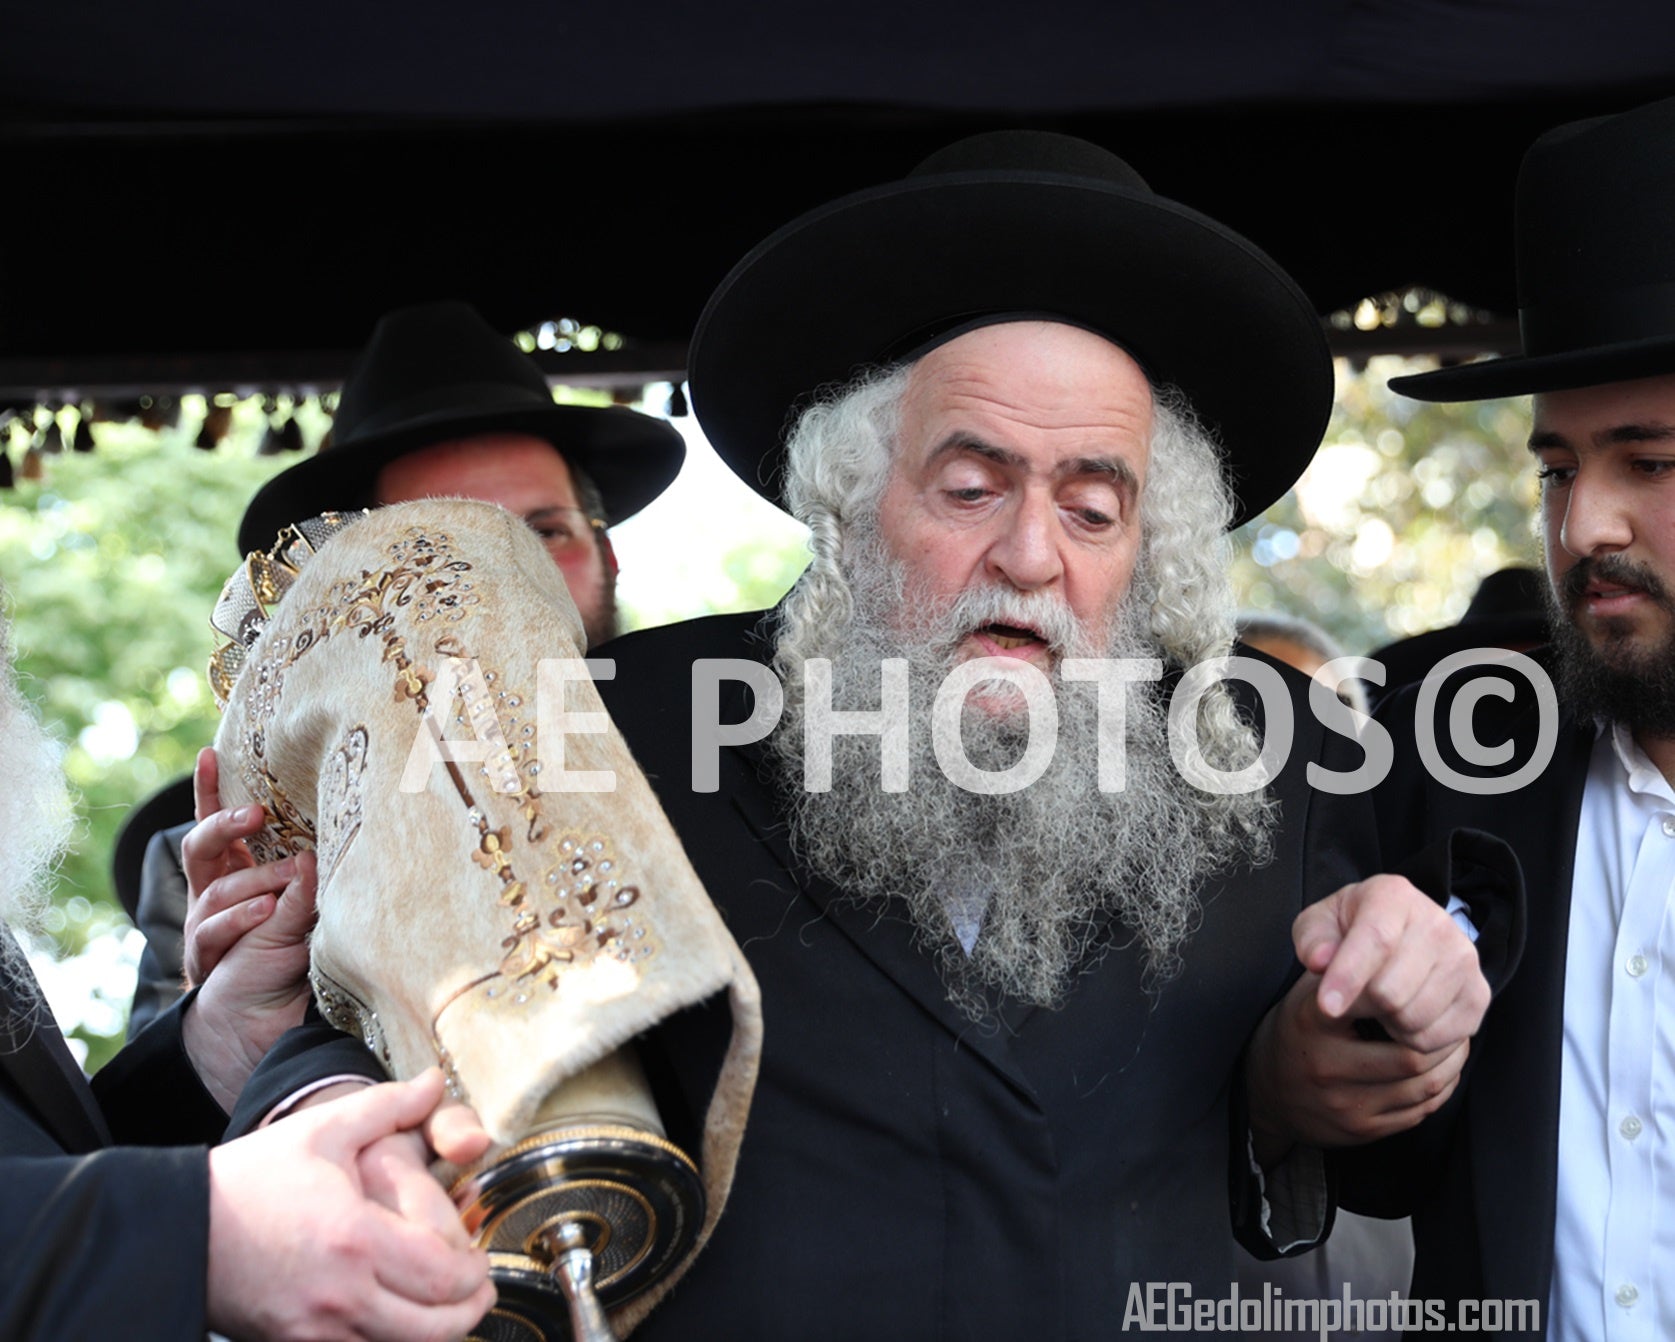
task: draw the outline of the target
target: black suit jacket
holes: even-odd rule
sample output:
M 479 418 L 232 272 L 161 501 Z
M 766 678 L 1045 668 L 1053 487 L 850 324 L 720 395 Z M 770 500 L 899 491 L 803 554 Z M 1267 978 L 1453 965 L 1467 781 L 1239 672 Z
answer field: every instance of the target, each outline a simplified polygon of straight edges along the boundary
M 1419 708 L 1416 689 L 1395 698 L 1383 716 L 1395 739 L 1399 767 L 1375 796 L 1385 845 L 1420 844 L 1461 824 L 1485 830 L 1510 843 L 1522 867 L 1529 897 L 1522 963 L 1515 978 L 1495 1001 L 1473 1046 L 1472 1061 L 1450 1120 L 1345 1159 L 1344 1204 L 1374 1210 L 1413 1211 L 1416 1255 L 1413 1295 L 1417 1298 L 1537 1300 L 1544 1325 L 1552 1275 L 1565 956 L 1577 827 L 1595 727 L 1561 715 L 1552 754 L 1541 772 L 1517 791 L 1479 796 L 1433 778 L 1412 747 Z M 1513 761 L 1492 768 L 1471 764 L 1445 745 L 1441 756 L 1453 770 L 1470 775 L 1508 774 L 1535 755 L 1540 719 L 1534 696 L 1523 688 L 1512 702 L 1484 697 L 1475 712 L 1475 735 L 1484 744 L 1512 743 Z M 1448 693 L 1439 696 L 1435 739 L 1446 743 Z
M 148 1342 L 196 1342 L 204 1336 L 208 1217 L 208 1166 L 204 1146 L 118 1146 L 114 1142 L 214 1141 L 226 1119 L 197 1081 L 180 1041 L 179 1008 L 167 1014 L 100 1072 L 90 1087 L 33 986 L 0 983 L 0 1009 L 8 1023 L 0 1033 L 0 1185 L 5 1191 L 5 1215 L 0 1218 L 0 1336 L 11 1342 L 105 1342 L 117 1338 Z
M 951 1009 L 933 962 L 900 918 L 813 878 L 796 863 L 758 745 L 722 749 L 717 791 L 691 788 L 693 661 L 766 658 L 758 617 L 728 615 L 631 636 L 601 650 L 617 667 L 600 689 L 762 985 L 766 1043 L 760 1080 L 728 1209 L 695 1266 L 636 1334 L 645 1338 L 1103 1338 L 1119 1333 L 1133 1292 L 1152 1282 L 1189 1283 L 1198 1297 L 1224 1298 L 1239 1249 L 1229 1224 L 1229 1193 L 1247 1218 L 1252 1205 L 1233 1081 L 1249 1031 L 1296 974 L 1289 929 L 1300 907 L 1379 865 L 1369 797 L 1335 797 L 1307 785 L 1308 762 L 1343 772 L 1360 764 L 1359 750 L 1316 724 L 1305 703 L 1307 681 L 1285 669 L 1297 731 L 1287 767 L 1272 788 L 1282 815 L 1271 865 L 1237 870 L 1203 890 L 1203 914 L 1180 975 L 1153 994 L 1144 990 L 1138 956 L 1122 943 L 1080 978 L 1060 1011 L 1002 1005 L 997 1023 L 981 1028 Z M 723 1007 L 713 1004 L 673 1017 L 640 1044 L 671 1137 L 692 1150 L 729 1028 Z M 257 1072 L 234 1123 L 257 1115 L 300 1082 L 342 1066 L 353 1050 L 343 1039 L 326 1062 L 293 1037 Z M 749 692 L 736 679 L 722 683 L 722 722 L 750 717 Z
M 129 1017 L 128 1038 L 134 1039 L 184 993 L 183 926 L 188 907 L 188 883 L 183 869 L 182 841 L 195 822 L 188 821 L 152 834 L 144 850 L 138 881 L 138 895 L 131 917 L 147 940 L 137 968 L 135 993 Z
M 762 983 L 766 1037 L 763 1072 L 730 1209 L 687 1279 L 644 1327 L 647 1338 L 679 1335 L 688 1309 L 706 1320 L 741 1316 L 744 1337 L 1105 1337 L 1118 1333 L 1133 1289 L 1153 1281 L 1191 1282 L 1196 1296 L 1225 1296 L 1239 1250 L 1228 1221 L 1229 1181 L 1245 1190 L 1242 1163 L 1231 1160 L 1232 1081 L 1248 1033 L 1295 972 L 1289 928 L 1299 908 L 1348 880 L 1375 857 L 1355 819 L 1366 798 L 1334 798 L 1305 786 L 1304 764 L 1346 743 L 1323 732 L 1300 703 L 1301 678 L 1289 679 L 1298 736 L 1276 791 L 1283 816 L 1272 865 L 1238 872 L 1204 892 L 1204 918 L 1186 950 L 1183 973 L 1153 995 L 1143 989 L 1138 955 L 1121 946 L 1081 977 L 1060 1011 L 1003 1005 L 998 1028 L 980 1029 L 949 1006 L 939 975 L 903 921 L 807 875 L 788 852 L 783 816 L 754 745 L 724 750 L 719 791 L 695 794 L 690 785 L 692 660 L 764 654 L 748 617 L 725 617 L 622 641 L 616 680 L 600 687 Z M 681 1085 L 682 1033 L 694 1038 L 700 1023 L 678 1021 L 657 1039 Z M 737 680 L 724 686 L 723 721 L 747 717 L 746 691 Z

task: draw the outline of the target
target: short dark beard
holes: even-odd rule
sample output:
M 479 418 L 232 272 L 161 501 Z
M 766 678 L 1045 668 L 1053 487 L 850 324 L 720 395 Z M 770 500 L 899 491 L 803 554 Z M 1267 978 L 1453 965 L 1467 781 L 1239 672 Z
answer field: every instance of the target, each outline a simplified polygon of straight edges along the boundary
M 1675 737 L 1675 602 L 1652 569 L 1616 555 L 1581 559 L 1548 594 L 1560 690 L 1567 705 L 1580 717 L 1593 717 L 1622 723 L 1638 737 Z M 1623 622 L 1608 619 L 1600 622 L 1600 642 L 1596 645 L 1578 625 L 1575 612 L 1590 582 L 1597 579 L 1637 588 L 1672 617 L 1671 633 L 1654 646 L 1636 646 Z
M 600 591 L 600 600 L 598 610 L 589 614 L 583 614 L 584 635 L 589 649 L 597 647 L 617 637 L 621 633 L 619 610 L 617 601 L 615 577 L 607 565 L 606 575 Z

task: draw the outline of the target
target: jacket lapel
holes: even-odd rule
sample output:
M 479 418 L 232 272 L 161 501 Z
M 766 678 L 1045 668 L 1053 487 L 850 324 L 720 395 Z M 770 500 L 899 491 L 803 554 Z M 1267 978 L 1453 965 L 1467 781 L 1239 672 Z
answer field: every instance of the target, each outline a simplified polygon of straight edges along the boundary
M 1561 736 L 1552 762 L 1538 786 L 1550 789 L 1555 805 L 1530 802 L 1516 808 L 1518 834 L 1512 833 L 1504 797 L 1497 827 L 1515 844 L 1530 888 L 1544 890 L 1528 919 L 1528 938 L 1522 965 L 1489 1017 L 1503 1022 L 1490 1046 L 1484 1047 L 1471 1086 L 1471 1148 L 1486 1293 L 1515 1299 L 1536 1292 L 1544 1307 L 1550 1290 L 1555 1213 L 1565 968 L 1569 914 L 1580 811 L 1594 735 L 1592 725 L 1572 725 Z M 1505 1190 L 1534 1185 L 1534 1197 L 1507 1199 Z
M 18 1021 L 19 992 L 9 981 L 0 992 L 0 1010 L 4 1010 L 5 1024 L 0 1027 L 0 1066 L 56 1139 L 73 1155 L 90 1152 L 111 1144 L 110 1134 L 88 1084 L 42 998 L 37 997 L 25 1008 L 32 1013 L 27 1020 Z M 0 933 L 10 941 L 10 932 Z
M 743 820 L 781 868 L 789 881 L 855 948 L 966 1048 L 978 1055 L 1024 1096 L 1035 1102 L 1035 1090 L 1011 1054 L 1010 1040 L 1032 1008 L 1008 1003 L 994 1013 L 1000 1028 L 975 1024 L 952 1007 L 932 956 L 917 947 L 912 923 L 899 915 L 862 902 L 806 871 L 792 856 L 785 824 L 771 804 L 771 792 L 765 787 L 751 790 L 748 799 L 735 793 L 731 801 Z M 755 746 L 731 747 L 758 777 L 763 762 Z

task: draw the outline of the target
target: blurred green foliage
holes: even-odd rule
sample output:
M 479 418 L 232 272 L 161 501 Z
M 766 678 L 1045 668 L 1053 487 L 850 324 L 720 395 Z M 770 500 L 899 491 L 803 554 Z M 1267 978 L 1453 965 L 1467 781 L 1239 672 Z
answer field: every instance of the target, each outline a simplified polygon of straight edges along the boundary
M 1481 576 L 1513 564 L 1541 566 L 1540 548 L 1533 526 L 1537 493 L 1534 465 L 1527 448 L 1527 399 L 1448 405 L 1425 404 L 1390 393 L 1386 380 L 1422 367 L 1397 358 L 1378 358 L 1356 373 L 1340 361 L 1337 401 L 1323 446 L 1297 487 L 1270 510 L 1241 528 L 1234 580 L 1245 606 L 1278 609 L 1315 620 L 1352 653 L 1366 653 L 1391 640 L 1453 623 L 1463 614 Z
M 261 482 L 296 458 L 254 455 L 266 423 L 255 402 L 239 404 L 228 439 L 214 452 L 193 447 L 205 408 L 191 398 L 178 428 L 154 433 L 132 424 L 99 425 L 96 452 L 44 457 L 45 478 L 0 494 L 0 579 L 10 591 L 24 687 L 66 741 L 66 768 L 81 797 L 82 826 L 60 876 L 50 930 L 63 957 L 127 926 L 111 892 L 109 855 L 128 807 L 186 771 L 215 728 L 215 710 L 202 674 L 211 641 L 206 621 L 222 582 L 238 561 L 233 539 L 242 507 Z M 1242 530 L 1235 579 L 1245 605 L 1286 609 L 1318 620 L 1351 651 L 1368 651 L 1389 638 L 1457 620 L 1481 575 L 1512 562 L 1539 562 L 1530 524 L 1535 496 L 1521 403 L 1431 407 L 1392 396 L 1383 380 L 1410 368 L 1396 360 L 1376 360 L 1364 374 L 1341 370 L 1338 403 L 1322 452 L 1296 491 Z M 625 627 L 711 612 L 769 607 L 786 590 L 808 558 L 801 535 L 776 514 L 766 526 L 740 509 L 737 518 L 688 515 L 687 525 L 734 528 L 718 570 L 677 598 L 686 609 L 625 605 Z M 114 1052 L 128 985 L 118 984 L 100 1009 L 63 1023 L 86 1043 L 90 1070 Z M 324 419 L 309 424 L 310 444 L 324 432 Z
M 186 771 L 214 731 L 215 710 L 203 673 L 212 638 L 206 621 L 222 582 L 238 562 L 233 534 L 244 503 L 258 485 L 288 461 L 229 446 L 206 452 L 193 446 L 203 411 L 189 406 L 179 428 L 155 434 L 132 423 L 96 426 L 97 451 L 42 457 L 44 476 L 0 495 L 0 580 L 10 592 L 13 632 L 24 689 L 66 743 L 65 768 L 79 796 L 80 823 L 75 844 L 60 869 L 55 905 L 47 923 L 61 958 L 81 953 L 92 939 L 127 926 L 110 887 L 110 854 L 129 806 Z M 111 1040 L 95 1026 L 122 1022 L 104 1010 L 85 1021 L 65 1020 L 66 1031 L 89 1044 L 88 1067 L 96 1067 L 112 1050 Z M 253 438 L 258 427 L 252 419 L 238 439 Z

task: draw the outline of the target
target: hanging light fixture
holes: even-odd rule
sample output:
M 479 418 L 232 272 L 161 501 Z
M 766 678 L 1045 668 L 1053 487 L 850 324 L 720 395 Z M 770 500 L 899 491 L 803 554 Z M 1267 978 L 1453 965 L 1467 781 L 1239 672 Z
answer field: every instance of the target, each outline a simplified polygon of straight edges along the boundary
M 40 453 L 46 455 L 57 455 L 63 452 L 65 446 L 56 411 L 52 406 L 45 407 L 47 417 L 43 426 L 37 421 L 39 431 L 34 447 Z
M 77 418 L 71 441 L 72 452 L 81 453 L 89 453 L 95 450 L 96 444 L 91 428 L 91 422 L 94 415 L 94 405 L 90 402 L 82 402 L 77 407 Z
M 262 398 L 262 412 L 266 422 L 266 427 L 257 448 L 257 456 L 274 456 L 285 450 L 281 439 L 278 418 L 280 411 L 278 396 L 268 395 Z
M 215 449 L 226 436 L 232 425 L 232 405 L 221 403 L 222 397 L 218 395 L 208 407 L 194 445 L 202 450 L 210 451 Z
M 178 427 L 180 410 L 179 399 L 165 396 L 141 396 L 140 401 L 140 419 L 143 426 L 155 434 Z

